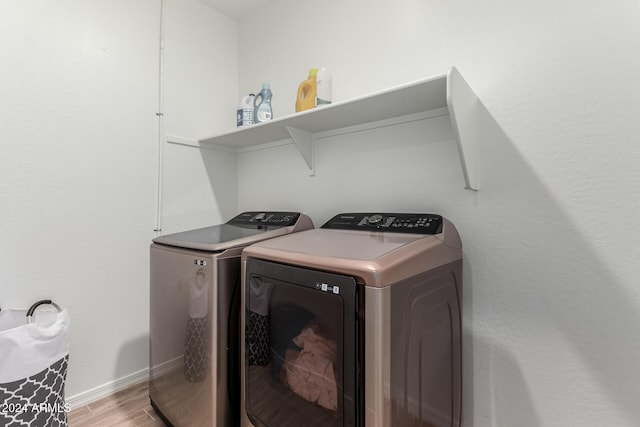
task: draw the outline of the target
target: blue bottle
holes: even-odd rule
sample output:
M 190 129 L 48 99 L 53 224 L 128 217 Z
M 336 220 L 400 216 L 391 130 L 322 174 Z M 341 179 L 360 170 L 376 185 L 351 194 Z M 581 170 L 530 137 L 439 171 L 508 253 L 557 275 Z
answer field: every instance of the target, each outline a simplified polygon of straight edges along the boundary
M 270 87 L 268 83 L 263 83 L 261 91 L 257 93 L 254 99 L 254 120 L 255 124 L 271 120 L 273 118 L 271 102 L 272 97 L 272 93 Z

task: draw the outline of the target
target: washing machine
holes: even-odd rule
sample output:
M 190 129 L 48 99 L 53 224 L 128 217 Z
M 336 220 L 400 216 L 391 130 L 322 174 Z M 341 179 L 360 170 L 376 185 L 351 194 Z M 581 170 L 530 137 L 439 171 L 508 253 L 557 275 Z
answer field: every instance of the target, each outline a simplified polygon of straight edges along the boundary
M 451 222 L 439 215 L 410 213 L 343 213 L 335 216 L 322 227 L 251 245 L 242 253 L 241 327 L 244 335 L 241 346 L 241 426 L 292 427 L 394 426 L 449 427 L 461 425 L 462 389 L 462 362 L 461 347 L 462 246 L 458 231 Z
M 239 424 L 239 346 L 240 256 L 244 247 L 259 241 L 313 228 L 312 220 L 306 215 L 296 212 L 243 212 L 224 224 L 156 237 L 150 247 L 150 359 L 149 394 L 152 406 L 169 426 L 233 426 Z

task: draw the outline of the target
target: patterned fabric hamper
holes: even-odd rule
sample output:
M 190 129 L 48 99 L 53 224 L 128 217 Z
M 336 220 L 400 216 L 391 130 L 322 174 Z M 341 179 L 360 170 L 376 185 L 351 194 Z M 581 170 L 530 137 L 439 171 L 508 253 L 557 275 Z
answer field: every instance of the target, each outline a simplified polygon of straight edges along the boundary
M 12 309 L 0 311 L 0 426 L 15 427 L 21 426 L 41 427 L 45 426 L 50 427 L 67 426 L 67 413 L 69 408 L 64 399 L 64 391 L 69 352 L 69 332 L 70 318 L 67 310 L 62 310 L 49 300 L 43 300 L 32 305 L 28 310 Z M 48 308 L 35 311 L 41 305 L 52 305 L 54 309 Z

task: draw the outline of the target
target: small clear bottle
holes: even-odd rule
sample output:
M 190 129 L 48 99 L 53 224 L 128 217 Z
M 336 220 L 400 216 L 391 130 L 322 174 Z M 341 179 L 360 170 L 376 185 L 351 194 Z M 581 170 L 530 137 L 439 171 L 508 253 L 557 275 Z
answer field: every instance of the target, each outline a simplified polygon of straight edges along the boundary
M 332 77 L 330 72 L 324 67 L 323 67 L 318 70 L 316 78 L 317 84 L 316 90 L 317 106 L 327 105 L 332 103 Z

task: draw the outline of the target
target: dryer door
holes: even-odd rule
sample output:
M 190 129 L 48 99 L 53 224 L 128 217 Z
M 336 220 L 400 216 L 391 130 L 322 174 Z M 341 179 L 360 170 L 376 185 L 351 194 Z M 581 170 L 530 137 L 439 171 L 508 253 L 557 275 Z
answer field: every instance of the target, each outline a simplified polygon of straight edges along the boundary
M 357 334 L 357 284 L 352 277 L 318 271 L 250 258 L 247 262 L 244 287 L 245 315 L 244 406 L 248 417 L 255 426 L 283 427 L 316 426 L 357 426 L 358 343 Z

